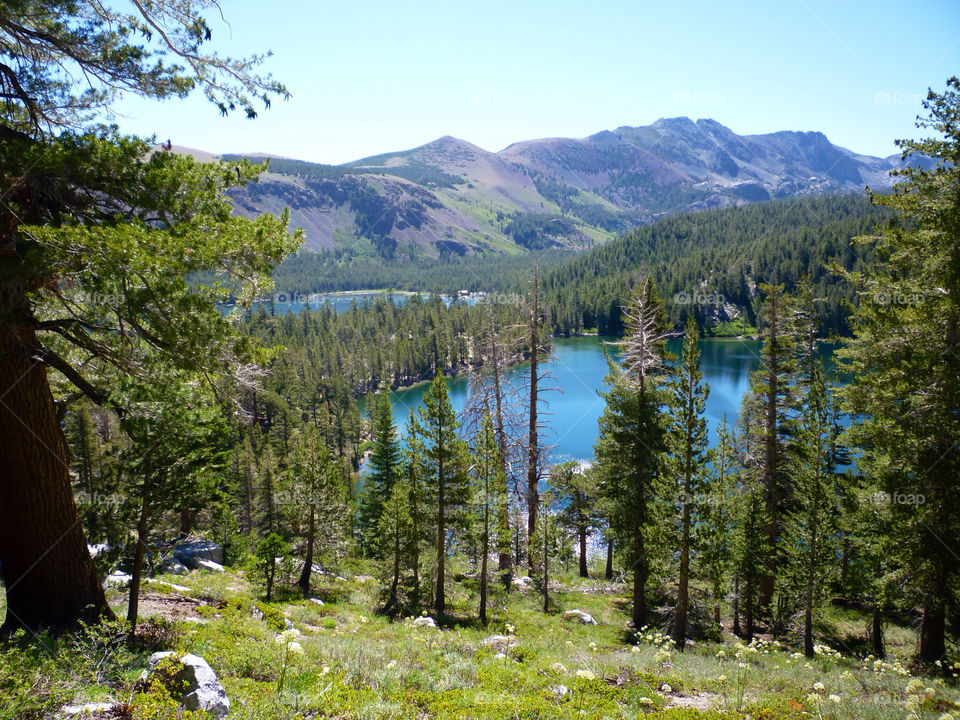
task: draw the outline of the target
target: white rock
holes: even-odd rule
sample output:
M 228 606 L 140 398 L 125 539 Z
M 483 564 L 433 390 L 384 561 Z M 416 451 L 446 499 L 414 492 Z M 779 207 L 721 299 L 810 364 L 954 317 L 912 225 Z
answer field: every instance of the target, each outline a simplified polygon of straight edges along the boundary
M 61 714 L 68 717 L 92 715 L 92 714 L 111 710 L 116 703 L 110 702 L 108 703 L 93 703 L 81 705 L 72 705 L 64 706 L 61 710 Z
M 176 674 L 176 679 L 185 683 L 186 689 L 181 699 L 182 705 L 189 710 L 202 710 L 212 714 L 220 720 L 228 715 L 230 704 L 225 692 L 214 672 L 204 658 L 191 654 L 187 654 L 178 659 L 183 668 Z M 148 676 L 164 658 L 175 655 L 172 651 L 154 653 L 149 659 L 148 668 Z
M 225 572 L 225 568 L 218 563 L 210 560 L 201 559 L 196 562 L 197 568 L 219 573 Z
M 485 638 L 481 641 L 482 644 L 498 650 L 502 650 L 517 644 L 516 639 L 509 636 L 501 635 L 493 635 Z
M 422 616 L 415 619 L 413 623 L 414 627 L 425 627 L 438 628 L 437 624 L 433 618 L 429 616 Z
M 106 543 L 98 543 L 100 544 L 88 545 L 88 550 L 91 558 L 95 558 L 109 550 L 111 546 Z M 70 707 L 75 707 L 73 706 L 67 706 Z
M 324 601 L 322 599 L 318 598 L 310 598 L 310 602 L 316 605 L 321 606 L 325 605 Z
M 553 692 L 557 695 L 558 699 L 561 699 L 566 696 L 569 692 L 568 688 L 564 685 L 560 684 L 551 688 Z
M 132 579 L 131 575 L 118 571 L 114 571 L 104 579 L 104 587 L 111 587 L 115 586 L 120 587 L 126 586 Z
M 152 583 L 166 587 L 167 587 L 178 592 L 190 592 L 191 588 L 184 586 L 159 580 L 151 580 Z
M 172 558 L 161 564 L 161 572 L 176 575 L 183 575 L 189 572 L 188 568 L 183 564 L 174 558 Z
M 566 620 L 576 620 L 585 625 L 598 625 L 597 621 L 589 614 L 577 609 L 573 609 L 564 612 L 562 617 Z
M 511 583 L 514 587 L 521 590 L 525 590 L 533 588 L 534 584 L 532 580 L 529 576 L 523 576 L 519 577 L 512 578 Z

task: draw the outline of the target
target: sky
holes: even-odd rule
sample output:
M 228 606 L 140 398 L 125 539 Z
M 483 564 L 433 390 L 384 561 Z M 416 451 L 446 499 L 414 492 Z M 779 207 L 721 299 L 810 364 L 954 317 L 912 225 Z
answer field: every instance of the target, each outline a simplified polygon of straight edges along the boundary
M 545 137 L 583 137 L 607 129 L 648 124 L 662 117 L 713 118 L 740 134 L 818 129 L 836 144 L 862 154 L 884 156 L 896 153 L 894 138 L 919 136 L 913 124 L 929 87 L 942 92 L 947 77 L 960 74 L 960 3 L 955 0 L 823 0 L 782 0 L 710 2 L 623 0 L 486 2 L 343 0 L 222 0 L 223 22 L 218 14 L 208 16 L 216 51 L 235 56 L 271 50 L 263 68 L 290 88 L 293 96 L 251 121 L 237 115 L 225 119 L 197 93 L 186 100 L 149 101 L 133 98 L 122 101 L 115 122 L 125 131 L 216 153 L 260 152 L 324 163 L 341 163 L 384 152 L 408 149 L 449 134 L 495 152 L 516 141 Z

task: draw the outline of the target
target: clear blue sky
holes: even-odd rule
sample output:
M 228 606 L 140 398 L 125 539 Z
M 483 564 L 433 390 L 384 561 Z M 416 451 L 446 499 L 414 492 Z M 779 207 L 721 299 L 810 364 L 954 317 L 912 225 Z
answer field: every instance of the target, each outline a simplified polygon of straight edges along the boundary
M 449 133 L 494 152 L 517 140 L 553 136 L 582 137 L 604 129 L 648 124 L 661 117 L 713 118 L 742 134 L 790 130 L 821 130 L 832 142 L 864 154 L 892 155 L 894 137 L 915 136 L 914 121 L 928 86 L 941 91 L 948 76 L 960 73 L 960 2 L 953 0 L 892 1 L 786 0 L 711 2 L 614 0 L 462 3 L 447 1 L 223 0 L 223 12 L 231 27 L 210 16 L 217 50 L 233 56 L 268 49 L 275 53 L 265 67 L 290 88 L 294 97 L 249 122 L 239 116 L 224 119 L 200 97 L 157 103 L 132 100 L 122 103 L 121 129 L 215 152 L 264 152 L 320 162 L 339 163 L 382 152 L 414 147 Z

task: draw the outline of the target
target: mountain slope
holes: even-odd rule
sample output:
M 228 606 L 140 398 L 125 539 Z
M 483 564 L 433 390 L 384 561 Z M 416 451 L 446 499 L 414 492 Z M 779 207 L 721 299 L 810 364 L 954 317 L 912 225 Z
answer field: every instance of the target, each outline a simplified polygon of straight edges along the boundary
M 622 127 L 580 139 L 550 138 L 514 143 L 496 154 L 449 135 L 412 150 L 377 155 L 336 167 L 273 157 L 261 181 L 233 193 L 239 212 L 249 214 L 290 206 L 293 225 L 305 228 L 307 250 L 346 250 L 353 254 L 403 259 L 494 253 L 514 253 L 550 247 L 585 250 L 627 229 L 679 211 L 725 207 L 778 198 L 862 191 L 865 185 L 881 189 L 892 184 L 888 172 L 899 165 L 899 157 L 879 158 L 863 156 L 834 145 L 820 132 L 786 132 L 740 136 L 715 121 L 671 117 L 643 127 Z

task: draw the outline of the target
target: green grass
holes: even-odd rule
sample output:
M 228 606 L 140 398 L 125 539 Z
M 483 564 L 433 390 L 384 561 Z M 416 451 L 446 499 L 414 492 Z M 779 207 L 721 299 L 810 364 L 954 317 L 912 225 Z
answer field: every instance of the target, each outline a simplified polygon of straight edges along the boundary
M 149 652 L 161 646 L 206 657 L 229 693 L 233 720 L 280 718 L 565 718 L 587 720 L 606 718 L 796 718 L 901 720 L 911 715 L 924 720 L 957 711 L 960 695 L 952 681 L 936 678 L 912 679 L 903 667 L 913 643 L 908 629 L 890 628 L 891 650 L 899 656 L 879 665 L 826 650 L 809 661 L 789 647 L 763 643 L 746 646 L 727 636 L 722 644 L 701 641 L 680 653 L 654 627 L 637 634 L 627 630 L 628 587 L 562 576 L 563 590 L 552 592 L 552 613 L 542 613 L 540 594 L 496 591 L 490 624 L 485 628 L 476 621 L 476 596 L 465 583 L 449 582 L 449 613 L 438 620 L 442 628 L 414 627 L 412 617 L 392 621 L 373 613 L 380 588 L 376 580 L 356 581 L 365 568 L 358 564 L 343 580 L 323 575 L 312 593 L 325 599 L 323 607 L 300 598 L 291 589 L 280 588 L 281 601 L 267 604 L 253 596 L 243 573 L 203 574 L 164 579 L 189 587 L 188 596 L 205 601 L 191 622 L 147 622 L 136 646 L 110 645 L 110 632 L 46 639 L 53 652 L 33 638 L 21 638 L 0 653 L 0 691 L 8 700 L 0 709 L 0 719 L 41 717 L 68 702 L 127 698 Z M 864 631 L 864 618 L 850 609 L 829 609 L 820 627 L 830 637 L 851 637 Z M 588 626 L 562 619 L 562 611 L 573 607 L 592 614 L 600 624 Z M 492 647 L 483 640 L 494 633 L 510 636 L 508 648 Z M 134 706 L 153 707 L 146 696 L 134 694 Z M 282 633 L 284 617 L 294 624 L 295 632 Z

